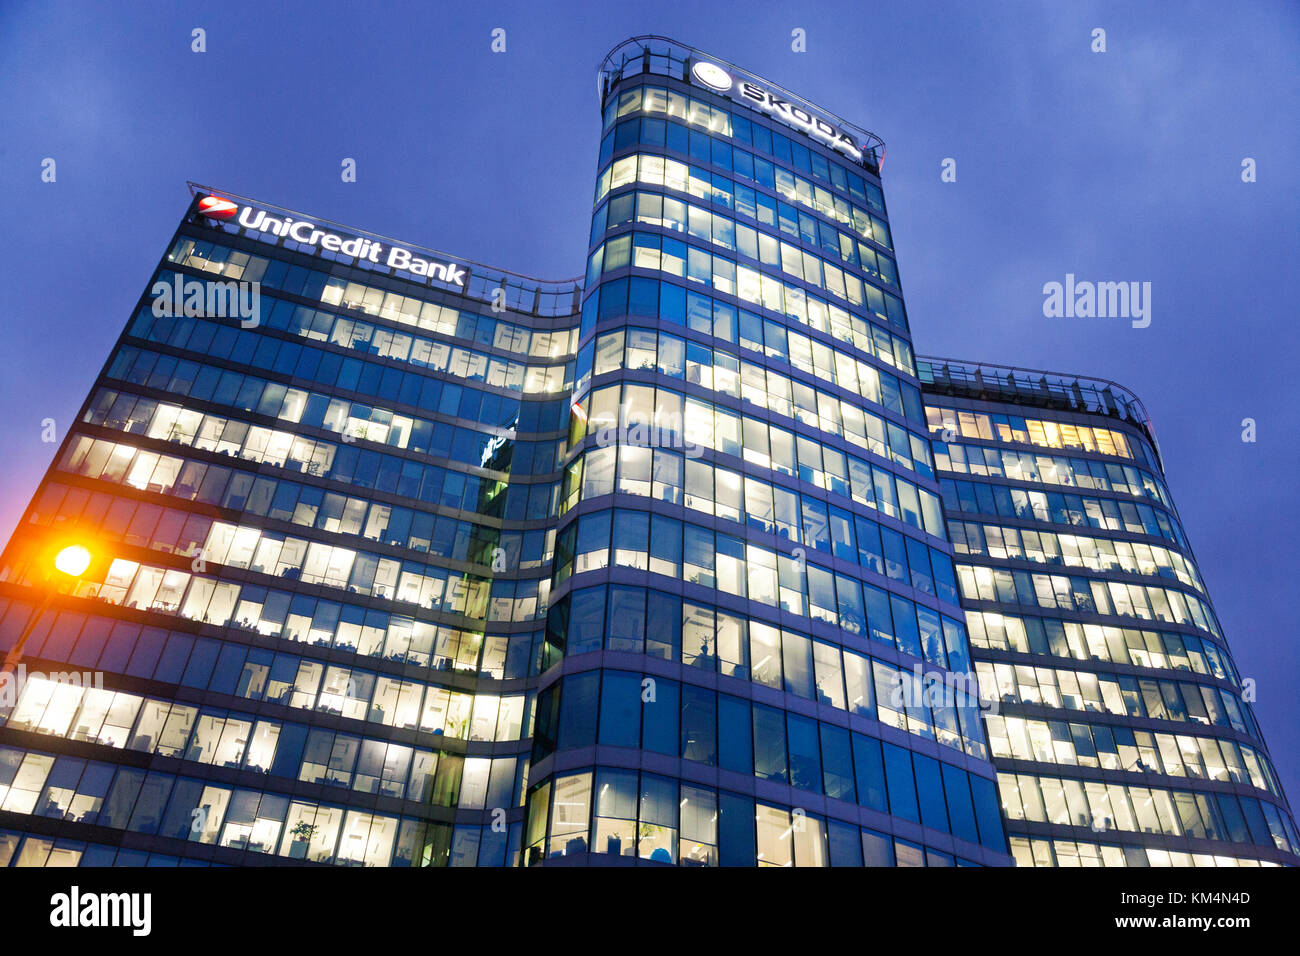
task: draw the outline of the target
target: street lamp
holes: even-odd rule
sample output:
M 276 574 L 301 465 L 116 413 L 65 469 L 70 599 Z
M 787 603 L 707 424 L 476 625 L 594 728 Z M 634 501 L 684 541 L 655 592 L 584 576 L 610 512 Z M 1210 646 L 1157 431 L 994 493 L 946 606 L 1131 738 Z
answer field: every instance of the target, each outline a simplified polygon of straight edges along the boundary
M 13 648 L 6 654 L 3 665 L 0 669 L 0 682 L 6 680 L 7 676 L 15 672 L 21 660 L 24 647 L 37 623 L 47 609 L 57 589 L 56 587 L 47 587 L 45 595 L 39 605 L 29 619 Z M 53 561 L 53 568 L 69 578 L 76 579 L 73 591 L 79 586 L 81 577 L 90 565 L 92 558 L 91 552 L 83 545 L 69 545 L 58 552 Z
M 90 551 L 81 545 L 72 545 L 61 550 L 55 558 L 54 563 L 56 569 L 71 577 L 79 579 L 89 565 L 92 557 Z

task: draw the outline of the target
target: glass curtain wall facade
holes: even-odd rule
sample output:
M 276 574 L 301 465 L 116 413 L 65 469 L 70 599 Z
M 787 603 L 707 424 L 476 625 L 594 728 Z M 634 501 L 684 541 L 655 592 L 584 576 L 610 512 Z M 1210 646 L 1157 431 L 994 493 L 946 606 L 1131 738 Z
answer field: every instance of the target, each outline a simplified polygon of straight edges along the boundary
M 199 193 L 3 555 L 0 565 L 0 650 L 25 641 L 17 688 L 0 709 L 0 865 L 171 865 L 304 863 L 388 866 L 511 864 L 518 859 L 526 775 L 576 334 L 577 284 L 543 284 L 461 263 L 461 283 L 437 281 L 371 261 L 366 233 L 324 242 L 305 229 L 281 239 L 263 219 L 258 230 L 204 215 Z M 237 318 L 156 315 L 153 282 L 223 283 L 260 282 L 260 324 L 248 328 Z M 89 548 L 94 561 L 74 586 L 62 587 L 47 571 L 53 551 L 72 540 Z M 241 210 L 306 224 L 306 217 L 273 207 L 220 200 Z
M 984 717 L 1011 849 L 1020 866 L 1243 866 L 1295 864 L 1299 847 L 1294 823 L 1163 474 L 1159 451 L 1141 402 L 1116 384 L 997 366 L 924 358 L 918 360 L 934 454 L 985 711 Z
M 1008 862 L 976 702 L 970 664 L 877 167 L 879 141 L 859 130 L 848 153 L 790 124 L 818 116 L 827 130 L 845 125 L 781 90 L 786 108 L 750 109 L 740 92 L 762 81 L 664 41 L 638 39 L 615 49 L 603 67 L 603 126 L 563 484 L 523 845 L 527 864 L 663 862 L 687 865 L 964 865 Z
M 536 281 L 196 185 L 186 213 L 0 560 L 0 646 L 15 674 L 0 689 L 0 865 L 747 866 L 1296 863 L 1296 831 L 1169 496 L 1141 405 L 1116 385 L 1019 380 L 1006 370 L 915 360 L 880 178 L 881 140 L 757 76 L 664 39 L 641 37 L 614 48 L 600 68 L 602 125 L 585 275 L 565 283 Z M 86 546 L 93 560 L 75 580 L 51 569 L 67 544 Z M 221 307 L 257 295 L 256 320 Z

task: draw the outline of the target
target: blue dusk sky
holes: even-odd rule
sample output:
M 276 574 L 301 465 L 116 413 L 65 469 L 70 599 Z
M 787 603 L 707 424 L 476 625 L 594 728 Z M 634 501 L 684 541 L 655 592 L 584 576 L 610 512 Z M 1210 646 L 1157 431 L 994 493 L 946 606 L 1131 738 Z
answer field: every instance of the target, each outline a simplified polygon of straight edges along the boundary
M 1299 654 L 1295 609 L 1300 509 L 1295 506 L 1299 287 L 1297 161 L 1300 4 L 1274 3 L 727 3 L 76 3 L 0 2 L 0 195 L 9 220 L 0 237 L 0 486 L 0 539 L 7 539 L 56 449 L 42 440 L 42 420 L 53 418 L 61 440 L 187 206 L 187 179 L 540 278 L 564 279 L 583 271 L 599 132 L 595 67 L 609 48 L 633 34 L 664 34 L 731 61 L 879 134 L 888 145 L 883 184 L 917 352 L 1109 377 L 1139 394 L 1153 419 L 1171 489 L 1241 673 L 1257 682 L 1256 711 L 1289 795 L 1300 795 Z M 1045 318 L 1043 286 L 1070 273 L 1082 280 L 1151 282 L 1151 325 L 1136 329 L 1125 319 Z M 357 160 L 357 182 L 341 182 L 342 158 Z M 206 30 L 207 52 L 191 52 L 193 28 Z M 493 29 L 506 30 L 506 53 L 490 51 Z M 1242 442 L 1244 418 L 1257 422 L 1257 442 Z M 956 182 L 940 181 L 944 159 L 955 159 Z M 41 182 L 46 157 L 56 160 L 56 182 Z M 806 52 L 792 51 L 792 30 L 806 31 Z M 1242 182 L 1244 159 L 1254 159 L 1258 181 Z M 1105 53 L 1091 50 L 1096 28 L 1105 29 Z

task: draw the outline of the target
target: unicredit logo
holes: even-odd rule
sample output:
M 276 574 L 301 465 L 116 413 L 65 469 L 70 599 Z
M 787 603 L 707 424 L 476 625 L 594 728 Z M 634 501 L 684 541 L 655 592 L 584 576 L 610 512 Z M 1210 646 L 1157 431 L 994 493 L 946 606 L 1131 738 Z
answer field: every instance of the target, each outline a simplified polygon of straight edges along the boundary
M 198 211 L 210 218 L 220 220 L 227 220 L 233 218 L 238 211 L 238 206 L 233 202 L 218 196 L 213 195 L 202 198 L 198 204 Z

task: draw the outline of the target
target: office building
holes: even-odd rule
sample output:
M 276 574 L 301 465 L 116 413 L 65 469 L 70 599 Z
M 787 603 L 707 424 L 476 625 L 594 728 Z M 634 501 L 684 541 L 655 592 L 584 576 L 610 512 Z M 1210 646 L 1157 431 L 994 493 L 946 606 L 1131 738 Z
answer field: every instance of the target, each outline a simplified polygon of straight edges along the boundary
M 1009 841 L 1018 866 L 1243 866 L 1296 863 L 1299 846 L 1293 821 L 1250 703 L 1251 685 L 1236 668 L 1164 476 L 1160 453 L 1146 410 L 1134 394 L 1112 382 L 1000 366 L 924 358 L 918 362 L 949 528 Z
M 0 865 L 737 866 L 980 866 L 1069 861 L 1185 862 L 1158 852 L 1282 863 L 1294 849 L 1294 828 L 1167 499 L 1148 494 L 1141 475 L 1167 494 L 1141 430 L 1106 418 L 1087 458 L 1112 459 L 1161 535 L 1106 525 L 1100 540 L 1160 537 L 1173 618 L 1153 617 L 1124 665 L 1073 652 L 1129 620 L 1044 612 L 1007 648 L 1012 610 L 979 593 L 996 560 L 973 551 L 945 422 L 982 397 L 940 389 L 958 378 L 916 360 L 880 177 L 881 139 L 741 68 L 658 37 L 619 44 L 601 66 L 601 133 L 584 276 L 560 283 L 537 280 L 200 185 L 0 561 L 0 645 L 11 673 L 0 701 Z M 1098 711 L 1076 689 L 1048 716 L 1027 691 L 981 721 L 980 686 L 1003 686 L 1003 663 L 1106 674 L 1127 694 L 1180 682 L 1221 695 L 1174 726 L 1172 713 Z M 1166 729 L 1186 773 L 1163 789 L 1179 814 L 1186 789 L 1203 822 L 1150 838 L 1135 763 L 1162 748 Z M 1099 781 L 1132 789 L 1133 812 L 1084 837 L 1073 797 Z M 1008 774 L 1066 786 L 1068 813 L 1010 809 Z M 1075 408 L 1061 422 L 982 438 L 985 443 L 1080 434 L 1098 410 Z M 1069 737 L 1075 749 L 1044 750 L 1034 720 Z M 1193 771 L 1182 735 L 1220 746 Z M 1122 550 L 1146 577 L 1156 543 Z M 1105 588 L 1132 570 L 1104 565 Z

